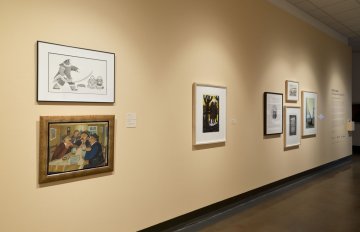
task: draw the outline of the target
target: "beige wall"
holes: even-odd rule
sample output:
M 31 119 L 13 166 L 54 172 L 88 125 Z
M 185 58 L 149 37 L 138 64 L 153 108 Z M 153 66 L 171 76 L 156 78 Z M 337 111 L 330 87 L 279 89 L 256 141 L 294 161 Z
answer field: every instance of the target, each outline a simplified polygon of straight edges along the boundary
M 42 232 L 49 231 L 135 231 L 172 218 L 258 187 L 351 154 L 351 137 L 346 137 L 342 142 L 334 143 L 331 138 L 332 126 L 331 89 L 335 88 L 345 93 L 346 116 L 351 118 L 351 52 L 348 47 L 264 1 L 258 0 L 198 0 L 110 1 L 80 0 L 74 1 L 24 0 L 0 1 L 0 55 L 2 88 L 0 92 L 3 124 L 0 180 L 0 230 L 9 232 L 30 231 Z M 44 115 L 86 115 L 91 114 L 116 114 L 115 172 L 109 174 L 40 186 L 37 182 L 39 143 L 39 116 Z M 36 99 L 36 44 L 37 40 L 107 51 L 116 53 L 116 101 L 115 105 L 89 104 L 37 104 Z M 263 138 L 263 91 L 284 92 L 287 79 L 300 82 L 300 89 L 319 92 L 318 112 L 326 116 L 319 124 L 318 135 L 314 138 L 302 139 L 299 149 L 284 151 L 283 137 Z M 204 149 L 192 149 L 192 82 L 220 85 L 228 87 L 227 141 L 225 146 L 211 146 Z M 139 126 L 133 130 L 125 128 L 125 112 L 137 112 Z

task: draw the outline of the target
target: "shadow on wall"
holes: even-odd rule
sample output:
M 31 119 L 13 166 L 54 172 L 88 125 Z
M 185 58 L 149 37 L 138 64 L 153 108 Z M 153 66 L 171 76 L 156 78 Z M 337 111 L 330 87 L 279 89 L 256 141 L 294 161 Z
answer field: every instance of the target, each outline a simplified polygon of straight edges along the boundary
M 218 143 L 209 144 L 197 145 L 193 145 L 193 146 L 192 150 L 194 151 L 201 150 L 210 149 L 218 147 L 225 147 L 225 142 L 222 142 Z
M 280 138 L 282 134 L 276 134 L 272 135 L 263 135 L 263 139 L 269 139 Z
M 288 151 L 296 149 L 299 149 L 299 145 L 295 146 L 289 147 L 284 147 L 284 151 Z

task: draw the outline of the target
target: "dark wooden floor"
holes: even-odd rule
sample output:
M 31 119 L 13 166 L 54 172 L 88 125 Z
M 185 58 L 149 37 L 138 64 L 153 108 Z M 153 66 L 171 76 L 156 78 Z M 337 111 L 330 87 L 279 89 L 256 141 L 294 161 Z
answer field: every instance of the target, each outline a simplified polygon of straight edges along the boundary
M 324 232 L 353 232 L 360 231 L 360 155 L 354 155 L 351 162 L 330 171 L 293 185 L 256 201 L 228 212 L 226 212 L 210 220 L 200 223 L 179 231 L 224 232 L 229 232 L 246 231 L 255 232 L 259 231 L 264 232 Z

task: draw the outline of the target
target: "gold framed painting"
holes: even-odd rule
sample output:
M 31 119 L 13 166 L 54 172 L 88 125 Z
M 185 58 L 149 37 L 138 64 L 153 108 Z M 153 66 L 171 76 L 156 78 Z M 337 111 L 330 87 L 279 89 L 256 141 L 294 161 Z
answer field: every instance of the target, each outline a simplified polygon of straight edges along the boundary
M 115 115 L 93 115 L 89 116 L 40 116 L 40 148 L 39 171 L 39 183 L 43 183 L 91 175 L 101 173 L 113 171 L 114 165 L 114 129 Z

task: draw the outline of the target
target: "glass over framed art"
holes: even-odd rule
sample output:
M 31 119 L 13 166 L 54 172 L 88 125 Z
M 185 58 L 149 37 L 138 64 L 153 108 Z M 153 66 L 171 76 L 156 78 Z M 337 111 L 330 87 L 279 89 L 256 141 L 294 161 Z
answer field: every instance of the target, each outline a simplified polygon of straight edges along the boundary
M 279 93 L 265 92 L 264 95 L 264 134 L 267 135 L 282 134 L 283 132 L 283 94 Z
M 284 135 L 285 141 L 285 148 L 294 147 L 299 146 L 301 137 L 300 132 L 300 120 L 301 122 L 300 113 L 300 107 L 291 107 L 287 106 L 286 108 L 285 106 L 285 137 Z
M 317 131 L 317 93 L 312 92 L 302 91 L 302 123 L 303 121 L 302 130 L 302 135 L 305 136 L 309 136 L 316 135 Z
M 40 144 L 39 183 L 43 183 L 100 173 L 113 171 L 114 163 L 114 115 L 101 115 L 97 116 L 40 116 Z
M 37 101 L 42 102 L 84 102 L 115 103 L 115 54 L 112 53 L 73 47 L 39 41 L 38 40 L 37 45 L 38 64 L 37 71 L 38 75 L 37 84 Z
M 299 82 L 287 80 L 286 83 L 286 101 L 293 102 L 297 102 L 299 99 Z
M 226 103 L 227 91 L 226 87 L 194 83 L 193 86 L 193 144 L 196 145 L 226 142 Z

